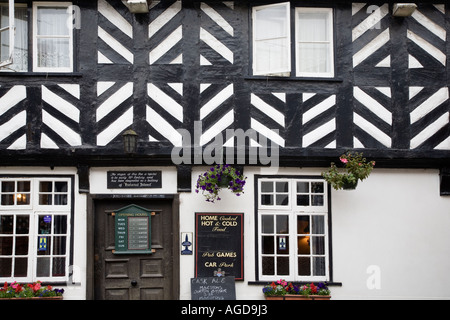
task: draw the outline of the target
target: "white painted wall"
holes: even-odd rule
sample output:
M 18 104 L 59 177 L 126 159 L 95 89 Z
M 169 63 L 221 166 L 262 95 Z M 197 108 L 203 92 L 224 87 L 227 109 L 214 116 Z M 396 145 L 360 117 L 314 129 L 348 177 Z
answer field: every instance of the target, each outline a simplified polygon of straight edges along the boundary
M 355 191 L 332 191 L 331 198 L 332 206 L 333 268 L 335 282 L 341 282 L 343 287 L 331 287 L 333 299 L 414 299 L 425 298 L 450 299 L 448 270 L 450 270 L 450 197 L 439 197 L 439 172 L 435 170 L 399 170 L 375 169 L 369 179 L 361 183 Z M 195 212 L 245 212 L 244 239 L 244 281 L 236 283 L 237 299 L 263 299 L 261 286 L 248 286 L 247 282 L 255 280 L 255 249 L 253 176 L 260 173 L 258 168 L 248 168 L 244 169 L 248 180 L 244 196 L 237 197 L 228 192 L 222 193 L 222 200 L 214 204 L 207 203 L 201 193 L 181 194 L 180 223 L 180 232 L 195 232 L 194 219 Z M 180 276 L 181 280 L 180 296 L 182 300 L 190 300 L 190 280 L 194 275 L 194 256 L 181 256 Z M 295 175 L 319 175 L 323 169 L 280 169 L 278 174 Z M 193 174 L 193 189 L 198 177 L 207 168 L 196 168 Z

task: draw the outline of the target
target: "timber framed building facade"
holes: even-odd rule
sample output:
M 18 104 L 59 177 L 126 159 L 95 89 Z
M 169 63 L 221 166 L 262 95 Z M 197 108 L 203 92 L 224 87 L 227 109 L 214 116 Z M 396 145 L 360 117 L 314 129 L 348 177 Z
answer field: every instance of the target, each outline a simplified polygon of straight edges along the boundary
M 394 17 L 392 1 L 362 3 L 349 1 L 220 1 L 166 0 L 149 2 L 149 12 L 133 14 L 122 0 L 15 1 L 14 48 L 11 53 L 9 1 L 0 1 L 1 20 L 0 123 L 0 281 L 43 282 L 66 285 L 66 299 L 190 299 L 190 278 L 196 277 L 195 213 L 243 213 L 243 243 L 242 280 L 236 282 L 237 299 L 263 299 L 261 285 L 282 278 L 295 282 L 328 281 L 335 299 L 370 298 L 448 298 L 450 195 L 450 6 L 443 1 L 419 1 L 412 16 Z M 248 178 L 245 193 L 239 198 L 226 193 L 218 203 L 208 203 L 195 190 L 197 177 L 211 166 L 204 158 L 221 139 L 223 150 L 239 156 L 232 158 Z M 133 204 L 153 211 L 151 236 L 153 255 L 115 255 L 114 211 Z M 320 175 L 346 151 L 356 151 L 377 162 L 371 177 L 352 192 L 333 190 Z M 157 175 L 157 186 L 129 187 L 113 183 L 111 176 L 118 171 L 129 175 L 145 172 Z M 276 169 L 261 161 L 250 161 L 250 150 L 265 151 L 275 146 L 278 152 Z M 123 133 L 130 128 L 137 134 L 137 149 L 132 154 L 124 151 Z M 422 296 L 410 279 L 437 283 L 434 294 Z M 244 145 L 226 130 L 252 130 L 258 139 L 247 136 Z M 182 146 L 186 157 L 180 163 L 173 162 L 173 149 Z M 194 254 L 181 254 L 186 236 Z M 199 140 L 185 141 L 188 134 Z M 271 147 L 263 148 L 263 139 Z

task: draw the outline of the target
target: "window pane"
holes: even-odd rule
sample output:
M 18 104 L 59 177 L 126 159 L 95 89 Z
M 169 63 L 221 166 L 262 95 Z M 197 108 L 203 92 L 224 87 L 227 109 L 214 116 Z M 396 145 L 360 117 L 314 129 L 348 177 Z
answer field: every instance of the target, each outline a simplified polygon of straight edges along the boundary
M 38 35 L 69 35 L 69 30 L 67 24 L 67 22 L 70 17 L 66 7 L 38 7 L 37 14 L 37 19 Z
M 37 260 L 36 271 L 37 277 L 49 277 L 50 275 L 50 258 L 38 258 Z
M 278 257 L 277 260 L 277 275 L 289 275 L 289 270 L 290 262 L 288 257 Z
M 277 231 L 276 229 L 277 234 L 288 234 L 289 232 L 289 216 L 285 215 L 277 215 L 276 217 Z
M 325 268 L 325 258 L 323 257 L 314 257 L 313 260 L 313 270 L 314 276 L 324 276 L 326 275 Z
M 65 255 L 66 253 L 66 237 L 64 236 L 62 237 L 54 237 L 53 240 L 53 254 L 56 255 Z
M 309 201 L 309 195 L 297 195 L 297 205 L 300 206 L 309 206 L 310 202 Z
M 309 276 L 311 275 L 310 258 L 308 257 L 299 257 L 298 260 L 298 272 L 299 276 Z
M 51 232 L 51 216 L 46 216 L 40 215 L 39 218 L 39 234 L 50 234 Z
M 288 6 L 284 5 L 280 5 L 276 6 L 271 6 L 255 10 L 255 16 L 256 20 L 254 26 L 255 28 L 254 33 L 257 40 L 275 38 L 282 37 L 286 37 L 288 28 L 287 14 Z
M 51 205 L 52 203 L 52 195 L 50 194 L 40 194 L 39 197 L 39 204 L 42 205 Z
M 67 232 L 67 216 L 61 216 L 57 215 L 59 216 L 54 216 L 54 234 L 66 234 Z
M 13 206 L 14 204 L 14 195 L 2 195 L 1 200 L 1 205 L 6 206 Z
M 53 186 L 52 182 L 49 182 L 41 181 L 39 185 L 39 191 L 42 192 L 52 192 L 53 188 Z
M 39 236 L 38 239 L 38 250 L 37 254 L 40 256 L 43 256 L 50 255 L 51 241 L 51 237 Z
M 323 206 L 324 204 L 324 196 L 320 195 L 312 195 L 311 198 L 312 202 L 312 206 Z
M 311 253 L 310 248 L 310 237 L 308 236 L 299 236 L 298 239 L 298 254 L 309 254 Z
M 324 193 L 324 183 L 322 182 L 314 182 L 312 183 L 311 184 L 311 192 L 314 193 Z
M 324 237 L 311 237 L 311 239 L 313 243 L 313 254 L 318 254 L 322 255 L 325 254 L 325 241 Z
M 18 237 L 16 238 L 15 253 L 17 255 L 28 255 L 29 247 L 29 237 Z
M 298 216 L 297 219 L 297 233 L 300 234 L 309 234 L 310 232 L 309 220 L 309 216 Z
M 2 193 L 11 192 L 15 192 L 15 182 L 2 182 Z
M 66 67 L 70 67 L 70 58 L 69 39 L 55 39 L 38 39 L 37 46 L 38 44 L 38 67 L 49 68 Z
M 16 196 L 17 201 L 17 205 L 29 205 L 30 203 L 30 194 L 20 193 L 19 192 Z
M 297 182 L 297 193 L 309 193 L 309 182 Z
M 29 232 L 29 216 L 27 215 L 18 215 L 16 218 L 16 234 L 28 234 Z
M 13 234 L 13 223 L 14 217 L 11 215 L 2 215 L 0 218 L 0 234 Z
M 282 194 L 280 195 L 276 195 L 276 205 L 285 206 L 289 205 L 289 200 L 288 195 Z
M 262 218 L 262 233 L 274 233 L 274 217 L 270 215 L 263 215 Z
M 12 266 L 12 258 L 0 258 L 0 277 L 9 277 L 11 276 Z M 1 252 L 1 248 L 0 250 Z
M 262 260 L 262 274 L 265 275 L 275 275 L 274 260 L 274 258 L 272 257 L 263 257 Z
M 262 239 L 263 243 L 262 244 L 263 252 L 261 253 L 266 254 L 273 254 L 274 252 L 274 237 L 272 236 L 266 236 L 262 237 Z
M 277 239 L 277 254 L 289 254 L 289 238 L 285 236 L 278 236 Z
M 272 205 L 274 204 L 273 199 L 273 195 L 261 195 L 261 204 L 264 205 Z
M 67 205 L 68 203 L 68 196 L 66 195 L 57 195 L 59 194 L 55 195 L 55 197 L 54 204 L 57 205 Z
M 15 265 L 14 276 L 17 277 L 25 277 L 27 276 L 28 260 L 27 258 L 16 258 L 15 261 Z
M 299 64 L 298 68 L 299 72 L 304 73 L 322 73 L 331 72 L 330 53 L 331 48 L 330 44 L 316 43 L 300 43 L 298 46 L 298 58 Z
M 280 193 L 281 192 L 289 192 L 289 186 L 288 182 L 276 182 L 276 192 Z
M 68 183 L 66 182 L 55 182 L 55 192 L 68 192 Z
M 331 37 L 329 30 L 329 22 L 328 20 L 329 14 L 324 12 L 320 13 L 308 12 L 298 12 L 298 22 L 297 24 L 298 28 L 297 30 L 298 34 L 297 34 L 299 41 L 305 42 L 316 41 L 330 41 Z
M 0 237 L 0 255 L 12 255 L 13 249 L 13 237 Z
M 62 258 L 55 258 L 53 259 L 53 263 L 52 276 L 64 276 L 65 274 L 65 260 L 67 259 L 60 257 Z
M 262 182 L 261 185 L 261 192 L 265 193 L 268 192 L 273 192 L 274 188 L 273 190 L 273 182 Z
M 313 234 L 324 234 L 325 232 L 324 228 L 325 228 L 324 216 L 320 216 L 314 215 L 313 217 L 312 215 L 312 220 Z

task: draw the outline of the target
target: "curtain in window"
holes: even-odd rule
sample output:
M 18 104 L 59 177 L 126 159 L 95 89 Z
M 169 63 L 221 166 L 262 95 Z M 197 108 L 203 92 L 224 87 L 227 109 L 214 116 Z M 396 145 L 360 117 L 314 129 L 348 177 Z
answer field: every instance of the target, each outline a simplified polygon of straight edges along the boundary
M 24 72 L 28 71 L 28 15 L 26 7 L 15 7 L 15 25 L 16 29 L 15 36 L 15 45 L 13 57 L 13 64 L 7 67 L 8 69 L 20 72 Z M 1 56 L 1 61 L 7 60 L 9 55 L 9 31 L 6 31 L 0 34 Z M 9 11 L 8 6 L 0 6 L 0 29 L 9 25 Z
M 330 14 L 327 12 L 319 12 L 303 11 L 297 10 L 297 54 L 298 58 L 297 63 L 298 64 L 297 69 L 300 74 L 309 73 L 328 73 L 332 72 L 331 56 L 332 44 L 331 40 L 332 38 L 330 23 Z
M 66 68 L 70 67 L 70 45 L 71 39 L 67 22 L 69 18 L 66 7 L 38 7 L 37 14 L 37 67 L 42 68 Z

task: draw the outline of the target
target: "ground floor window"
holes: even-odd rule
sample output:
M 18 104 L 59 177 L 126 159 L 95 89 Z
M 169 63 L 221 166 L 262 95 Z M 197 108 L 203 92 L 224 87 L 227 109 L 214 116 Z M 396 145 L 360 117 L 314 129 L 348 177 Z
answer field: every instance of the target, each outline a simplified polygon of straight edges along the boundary
M 291 281 L 329 281 L 330 276 L 329 267 L 329 224 L 328 187 L 326 182 L 319 177 L 282 177 L 278 178 L 262 177 L 257 177 L 257 202 L 258 266 L 258 272 L 259 280 L 265 280 L 270 281 L 282 278 Z
M 21 178 L 6 177 L 0 179 L 0 281 L 16 281 L 20 282 L 47 281 L 65 281 L 68 277 L 70 250 L 71 224 L 73 208 L 72 203 L 72 178 L 41 177 Z

